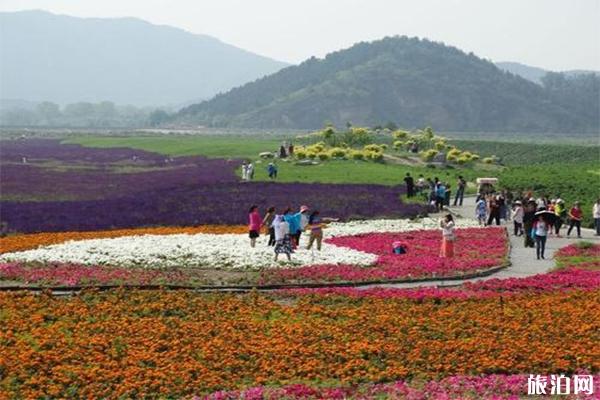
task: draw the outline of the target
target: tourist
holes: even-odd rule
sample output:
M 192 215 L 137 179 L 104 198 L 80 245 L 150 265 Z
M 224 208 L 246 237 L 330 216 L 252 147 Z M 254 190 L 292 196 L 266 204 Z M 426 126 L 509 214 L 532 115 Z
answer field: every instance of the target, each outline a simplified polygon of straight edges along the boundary
M 444 202 L 445 198 L 446 188 L 442 182 L 438 182 L 436 189 L 436 203 L 435 203 L 437 211 L 440 212 L 444 210 Z
M 279 156 L 281 159 L 285 159 L 287 156 L 286 151 L 285 144 L 280 145 Z
M 291 261 L 291 253 L 293 252 L 290 234 L 289 225 L 284 219 L 284 215 L 277 215 L 274 220 L 273 223 L 275 238 L 276 243 L 274 248 L 275 256 L 274 260 L 278 262 L 278 256 L 282 253 L 286 254 L 288 261 Z
M 250 181 L 254 179 L 254 166 L 252 162 L 250 162 L 247 167 L 247 177 L 248 181 Z
M 496 196 L 496 201 L 498 205 L 499 209 L 499 216 L 501 220 L 505 220 L 505 221 L 509 218 L 507 217 L 508 213 L 508 210 L 506 206 L 505 198 L 501 191 L 501 193 Z
M 262 222 L 262 226 L 264 226 L 267 228 L 269 237 L 268 246 L 274 246 L 275 244 L 275 235 L 274 231 L 273 222 L 275 218 L 276 213 L 275 212 L 275 207 L 269 207 L 267 210 Z
M 447 214 L 440 222 L 440 226 L 442 229 L 442 233 L 443 237 L 442 242 L 440 253 L 440 257 L 447 258 L 452 258 L 454 255 L 454 242 L 456 238 L 455 235 L 455 225 L 451 214 Z
M 461 206 L 463 205 L 464 193 L 466 186 L 466 181 L 463 177 L 463 176 L 459 175 L 457 185 L 457 191 L 454 200 L 453 205 L 455 206 L 459 205 Z
M 555 214 L 556 204 L 556 199 L 552 199 L 548 202 L 547 211 L 553 214 Z M 554 221 L 550 221 L 548 222 L 549 228 L 548 233 L 548 237 L 551 237 L 554 231 L 554 227 L 553 225 Z
M 307 247 L 307 250 L 310 250 L 314 242 L 316 241 L 317 249 L 319 252 L 321 249 L 323 234 L 322 227 L 322 220 L 319 215 L 319 211 L 314 210 L 310 215 L 308 221 L 308 228 L 310 231 L 310 235 Z
M 534 220 L 535 222 L 536 202 L 534 198 L 530 198 L 527 203 L 524 209 L 523 221 L 524 237 L 524 247 L 529 247 L 533 248 L 535 245 L 532 235 L 532 231 Z
M 595 236 L 600 236 L 600 198 L 598 198 L 596 202 L 593 206 L 593 216 L 595 228 L 596 232 L 595 231 Z
M 284 219 L 287 223 L 289 227 L 289 234 L 291 238 L 292 242 L 292 248 L 296 248 L 299 243 L 301 224 L 301 212 L 293 214 L 291 208 L 287 208 L 284 213 Z
M 560 238 L 560 231 L 561 227 L 564 223 L 566 216 L 567 218 L 567 213 L 566 209 L 563 199 L 557 198 L 554 207 L 554 212 L 556 216 L 556 219 L 554 223 L 554 227 L 556 236 Z
M 487 218 L 487 207 L 486 202 L 483 196 L 479 195 L 477 200 L 476 203 L 475 210 L 476 218 L 481 226 L 485 226 Z
M 488 218 L 486 226 L 487 225 L 492 225 L 492 221 L 495 220 L 496 224 L 496 225 L 500 225 L 500 211 L 499 196 L 496 197 L 492 195 L 489 199 L 488 204 L 489 215 Z
M 293 157 L 294 153 L 294 147 L 293 143 L 290 142 L 290 143 L 288 147 L 288 155 L 289 157 Z
M 248 166 L 246 162 L 244 161 L 242 164 L 242 179 L 243 181 L 247 181 L 248 179 Z
M 272 162 L 271 161 L 268 165 L 267 170 L 269 178 L 272 180 L 277 178 L 277 171 L 278 173 L 277 166 Z
M 568 216 L 570 220 L 569 229 L 568 227 L 567 236 L 569 237 L 573 227 L 577 227 L 577 237 L 581 239 L 581 229 L 582 211 L 580 207 L 580 203 L 578 201 L 574 203 L 574 205 L 569 211 Z
M 405 177 L 404 180 L 404 181 L 406 184 L 407 197 L 409 197 L 409 198 L 414 196 L 414 179 L 409 175 L 411 174 L 407 172 Z
M 256 205 L 252 205 L 249 210 L 249 234 L 251 247 L 255 247 L 256 240 L 259 236 L 259 232 L 262 224 L 262 220 L 258 211 L 258 207 Z
M 426 186 L 426 182 L 424 176 L 421 174 L 420 174 L 416 185 L 418 194 L 419 193 L 421 193 L 424 189 Z
M 296 240 L 296 244 L 299 245 L 300 243 L 300 239 L 301 233 L 305 230 L 309 223 L 309 207 L 305 205 L 300 206 L 299 217 L 299 224 L 300 228 L 298 232 L 297 233 Z
M 545 246 L 546 242 L 548 233 L 550 229 L 550 225 L 547 223 L 541 214 L 537 219 L 534 220 L 532 227 L 532 235 L 535 241 L 536 254 L 538 261 L 540 258 L 544 260 Z
M 450 206 L 451 192 L 451 188 L 450 184 L 446 184 L 445 188 L 446 188 L 444 195 L 444 205 L 449 207 Z
M 523 222 L 524 210 L 520 201 L 515 201 L 513 204 L 512 217 L 514 228 L 514 236 L 521 236 L 523 233 Z

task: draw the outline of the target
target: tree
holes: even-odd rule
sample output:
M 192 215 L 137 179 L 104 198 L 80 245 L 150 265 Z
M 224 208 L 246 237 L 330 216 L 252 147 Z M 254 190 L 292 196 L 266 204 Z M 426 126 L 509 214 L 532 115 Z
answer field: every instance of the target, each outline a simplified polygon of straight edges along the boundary
M 155 127 L 161 125 L 166 122 L 170 119 L 170 115 L 166 112 L 164 110 L 158 109 L 150 113 L 150 114 L 148 118 L 149 125 Z

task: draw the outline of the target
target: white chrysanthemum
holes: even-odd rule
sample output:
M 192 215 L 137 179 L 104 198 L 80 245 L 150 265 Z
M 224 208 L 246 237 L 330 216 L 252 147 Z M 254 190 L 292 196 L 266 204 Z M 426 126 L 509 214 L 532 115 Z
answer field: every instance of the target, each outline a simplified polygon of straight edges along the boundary
M 325 231 L 325 237 L 349 236 L 368 233 L 402 232 L 418 230 L 439 229 L 439 219 L 426 217 L 418 220 L 398 219 L 389 219 L 369 220 L 353 221 L 345 223 L 331 223 Z M 474 227 L 478 227 L 478 221 L 469 219 L 460 219 L 456 221 L 458 228 Z

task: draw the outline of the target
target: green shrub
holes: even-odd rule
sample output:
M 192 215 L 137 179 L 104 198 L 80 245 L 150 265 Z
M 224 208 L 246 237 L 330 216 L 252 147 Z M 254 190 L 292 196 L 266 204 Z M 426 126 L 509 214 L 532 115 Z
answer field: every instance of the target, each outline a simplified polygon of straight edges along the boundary
M 407 131 L 399 130 L 395 130 L 392 135 L 394 139 L 403 139 L 407 138 L 409 133 Z
M 329 153 L 325 152 L 321 152 L 317 154 L 317 156 L 321 161 L 325 161 L 329 159 L 330 157 Z
M 298 147 L 294 149 L 294 156 L 298 159 L 305 159 L 307 156 L 307 152 L 305 148 L 303 147 Z
M 365 154 L 363 151 L 357 150 L 352 150 L 350 154 L 353 160 L 362 160 L 365 158 Z
M 345 158 L 347 154 L 347 150 L 344 149 L 339 147 L 334 147 L 329 150 L 329 156 L 332 158 Z
M 423 151 L 420 153 L 421 157 L 423 160 L 428 162 L 433 160 L 435 156 L 439 153 L 437 150 L 433 149 L 428 149 L 430 150 Z
M 368 152 L 379 152 L 383 153 L 384 148 L 380 145 L 374 144 L 370 144 L 365 146 L 364 145 L 364 150 Z
M 456 155 L 449 155 L 451 154 L 447 155 L 446 160 L 448 162 L 457 162 L 457 158 Z
M 492 164 L 494 163 L 494 159 L 491 157 L 487 157 L 482 160 L 484 162 L 482 163 L 488 164 Z

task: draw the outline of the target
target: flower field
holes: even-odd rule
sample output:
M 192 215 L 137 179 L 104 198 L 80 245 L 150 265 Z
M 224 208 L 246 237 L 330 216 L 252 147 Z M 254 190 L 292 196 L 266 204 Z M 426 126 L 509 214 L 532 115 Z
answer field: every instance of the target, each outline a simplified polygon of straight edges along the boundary
M 73 145 L 62 145 L 55 141 L 28 141 L 7 141 L 7 150 L 3 149 L 1 174 L 2 186 L 2 222 L 7 223 L 9 231 L 25 233 L 104 230 L 167 226 L 186 226 L 204 224 L 237 225 L 246 223 L 248 206 L 255 203 L 263 210 L 270 206 L 284 208 L 289 206 L 299 207 L 300 203 L 307 204 L 326 215 L 347 220 L 361 218 L 386 217 L 408 217 L 426 213 L 424 205 L 402 204 L 399 197 L 404 191 L 400 186 L 364 185 L 345 184 L 335 185 L 303 183 L 239 182 L 234 171 L 241 161 L 187 157 L 166 161 L 164 156 L 146 152 L 123 149 L 88 149 Z M 23 156 L 27 156 L 27 164 L 19 163 Z

